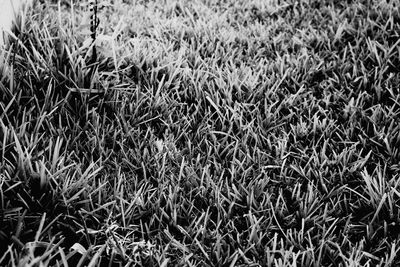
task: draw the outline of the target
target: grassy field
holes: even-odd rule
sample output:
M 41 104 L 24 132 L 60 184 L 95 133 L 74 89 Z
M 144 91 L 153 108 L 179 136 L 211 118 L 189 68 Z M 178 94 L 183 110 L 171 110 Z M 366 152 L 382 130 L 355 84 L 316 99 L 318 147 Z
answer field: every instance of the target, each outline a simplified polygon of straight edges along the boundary
M 397 0 L 380 1 L 292 0 L 283 1 L 253 0 L 153 0 L 112 1 L 99 12 L 97 58 L 93 60 L 89 37 L 86 6 L 79 1 L 39 1 L 16 32 L 11 47 L 0 54 L 7 63 L 0 71 L 0 266 L 381 266 L 400 266 L 400 12 Z

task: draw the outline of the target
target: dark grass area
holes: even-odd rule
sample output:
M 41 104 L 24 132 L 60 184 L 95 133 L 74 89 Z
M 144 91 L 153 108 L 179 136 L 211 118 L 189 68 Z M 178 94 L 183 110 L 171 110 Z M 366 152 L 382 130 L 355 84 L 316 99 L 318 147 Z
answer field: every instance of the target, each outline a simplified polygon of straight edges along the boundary
M 395 266 L 400 263 L 398 255 L 400 224 L 399 202 L 400 138 L 400 11 L 396 1 L 192 1 L 112 1 L 112 5 L 101 10 L 99 31 L 109 37 L 100 36 L 98 65 L 89 66 L 90 50 L 82 45 L 86 37 L 81 23 L 84 7 L 67 3 L 35 5 L 35 12 L 29 14 L 25 30 L 19 33 L 20 42 L 14 41 L 8 64 L 13 68 L 3 70 L 0 80 L 0 223 L 1 265 L 14 266 L 25 263 L 48 266 L 108 266 L 296 266 Z

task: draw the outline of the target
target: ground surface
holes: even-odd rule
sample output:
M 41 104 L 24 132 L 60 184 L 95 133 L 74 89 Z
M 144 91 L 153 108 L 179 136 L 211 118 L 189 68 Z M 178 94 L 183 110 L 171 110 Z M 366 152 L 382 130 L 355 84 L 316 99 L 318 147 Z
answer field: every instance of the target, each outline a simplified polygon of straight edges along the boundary
M 335 1 L 331 0 L 265 1 L 208 0 L 178 1 L 128 1 L 116 0 L 99 12 L 97 58 L 93 61 L 84 4 L 67 1 L 39 4 L 28 14 L 25 27 L 18 27 L 11 54 L 0 52 L 9 62 L 0 72 L 0 265 L 82 266 L 102 264 L 152 266 L 391 266 L 399 264 L 400 200 L 399 170 L 400 152 L 400 13 L 396 1 Z

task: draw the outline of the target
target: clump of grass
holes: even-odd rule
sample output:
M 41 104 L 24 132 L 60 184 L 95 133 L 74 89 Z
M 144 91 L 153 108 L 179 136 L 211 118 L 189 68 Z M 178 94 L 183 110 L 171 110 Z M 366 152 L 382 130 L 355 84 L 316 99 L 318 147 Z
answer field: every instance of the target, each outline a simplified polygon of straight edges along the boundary
M 150 3 L 117 1 L 98 13 L 102 23 L 98 25 L 97 61 L 93 73 L 90 48 L 83 44 L 91 33 L 77 34 L 84 9 L 76 2 L 37 5 L 35 15 L 15 41 L 9 59 L 9 75 L 0 80 L 0 170 L 0 221 L 1 265 L 85 266 L 107 265 L 290 266 L 386 266 L 398 264 L 399 228 L 399 111 L 399 12 L 394 1 L 309 1 L 251 1 L 205 2 L 154 1 Z

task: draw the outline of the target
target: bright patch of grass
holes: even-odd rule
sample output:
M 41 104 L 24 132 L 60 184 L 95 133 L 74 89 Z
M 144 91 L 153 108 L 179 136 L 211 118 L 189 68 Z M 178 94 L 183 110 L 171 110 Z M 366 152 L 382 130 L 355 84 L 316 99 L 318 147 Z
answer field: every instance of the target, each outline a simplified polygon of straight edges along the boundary
M 400 196 L 399 174 L 400 168 L 400 14 L 396 1 L 335 1 L 331 0 L 271 1 L 115 1 L 100 12 L 99 58 L 96 64 L 90 66 L 91 49 L 85 46 L 84 6 L 64 0 L 57 4 L 37 4 L 9 51 L 1 51 L 8 63 L 0 76 L 0 265 L 89 266 L 104 265 L 217 266 L 389 266 L 399 264 Z

